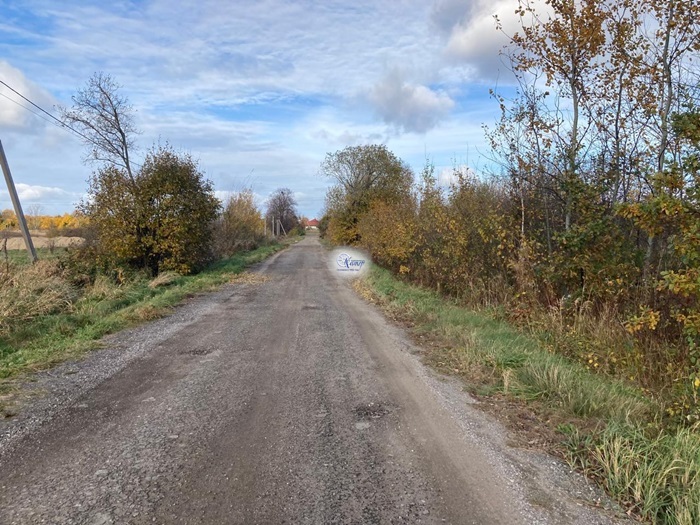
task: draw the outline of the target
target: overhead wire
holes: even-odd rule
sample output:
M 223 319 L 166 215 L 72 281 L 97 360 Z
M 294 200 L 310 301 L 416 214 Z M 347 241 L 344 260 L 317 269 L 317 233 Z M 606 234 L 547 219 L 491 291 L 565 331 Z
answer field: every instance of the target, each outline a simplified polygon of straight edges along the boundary
M 55 123 L 48 119 L 44 116 L 34 111 L 28 107 L 13 99 L 5 94 L 0 92 L 0 96 L 1 96 L 11 102 L 28 111 L 34 115 L 55 126 Z
M 49 117 L 55 122 L 52 122 L 15 100 L 2 93 L 0 95 L 46 121 L 54 124 L 63 129 L 69 130 L 97 148 L 101 148 L 101 146 L 95 141 L 76 129 L 62 121 L 52 114 L 28 98 L 1 79 L 0 80 L 0 84 L 6 87 L 30 104 Z M 139 167 L 141 166 L 133 161 L 129 163 Z
M 0 79 L 0 83 L 22 98 L 23 99 L 49 117 L 59 125 L 60 127 L 68 129 L 85 140 L 95 145 L 94 141 L 79 131 L 65 123 L 43 108 L 6 83 L 6 82 Z

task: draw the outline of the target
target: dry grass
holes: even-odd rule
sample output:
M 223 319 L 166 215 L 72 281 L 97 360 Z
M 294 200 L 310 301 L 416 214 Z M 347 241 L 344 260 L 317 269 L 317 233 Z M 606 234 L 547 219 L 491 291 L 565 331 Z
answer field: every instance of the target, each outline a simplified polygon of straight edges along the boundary
M 78 246 L 82 245 L 86 241 L 80 237 L 63 237 L 65 236 L 52 237 L 38 236 L 32 235 L 32 241 L 36 249 L 47 248 L 62 248 Z M 7 250 L 25 250 L 24 239 L 21 237 L 13 237 L 8 239 L 7 246 Z
M 144 304 L 144 305 L 134 308 L 127 316 L 130 320 L 138 322 L 146 322 L 155 320 L 163 317 L 172 312 L 172 308 L 159 306 L 152 304 Z
M 19 323 L 26 322 L 41 316 L 70 308 L 77 297 L 77 291 L 64 277 L 57 261 L 47 260 L 18 268 L 14 267 L 9 273 L 0 274 L 0 335 L 6 333 Z
M 120 294 L 122 287 L 115 284 L 114 280 L 102 275 L 98 275 L 95 279 L 93 284 L 85 292 L 85 297 L 89 299 L 96 300 L 112 299 L 116 297 Z
M 148 286 L 151 289 L 168 286 L 175 283 L 181 276 L 181 275 L 175 272 L 167 271 L 160 274 L 149 283 Z
M 627 315 L 612 304 L 593 305 L 586 301 L 569 303 L 562 299 L 557 305 L 546 309 L 534 306 L 528 310 L 526 318 L 515 319 L 518 325 L 525 328 L 553 353 L 560 354 L 578 362 L 591 372 L 616 378 L 638 386 L 661 404 L 668 407 L 667 412 L 676 422 L 685 424 L 700 421 L 700 391 L 694 383 L 698 373 L 692 354 L 672 341 L 664 340 L 650 330 L 634 333 L 628 331 L 625 322 Z M 513 320 L 513 316 L 507 315 L 508 320 Z
M 675 525 L 696 525 L 700 522 L 700 435 L 697 428 L 688 428 L 671 431 L 650 432 L 633 426 L 612 424 L 590 437 L 572 430 L 567 444 L 571 463 L 580 468 L 590 476 L 599 480 L 604 487 L 636 515 L 654 524 Z

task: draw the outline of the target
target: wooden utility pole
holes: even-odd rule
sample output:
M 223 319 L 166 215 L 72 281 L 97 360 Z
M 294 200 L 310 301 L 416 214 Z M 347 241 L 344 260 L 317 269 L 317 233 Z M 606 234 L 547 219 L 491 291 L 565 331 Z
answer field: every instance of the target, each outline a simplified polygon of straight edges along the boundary
M 25 243 L 27 250 L 31 256 L 33 262 L 36 262 L 38 259 L 21 206 L 11 174 L 8 162 L 2 146 L 2 142 L 0 140 L 0 162 L 7 186 L 13 205 L 14 209 Z

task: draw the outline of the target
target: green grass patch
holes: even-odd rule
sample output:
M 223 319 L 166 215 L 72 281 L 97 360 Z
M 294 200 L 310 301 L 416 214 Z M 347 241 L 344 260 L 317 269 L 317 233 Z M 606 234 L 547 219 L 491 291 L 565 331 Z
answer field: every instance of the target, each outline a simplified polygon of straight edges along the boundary
M 528 400 L 538 399 L 557 411 L 581 418 L 596 418 L 604 421 L 633 422 L 647 420 L 655 408 L 640 390 L 619 381 L 590 373 L 580 364 L 545 350 L 536 340 L 486 312 L 479 312 L 467 309 L 433 291 L 422 289 L 398 280 L 385 270 L 375 267 L 366 280 L 372 291 L 392 314 L 409 320 L 418 334 L 427 333 L 443 343 L 427 355 L 430 363 L 443 370 L 464 375 L 475 390 L 486 393 L 503 392 Z
M 14 250 L 0 251 L 0 267 L 5 267 L 6 265 L 15 266 L 23 266 L 31 263 L 31 257 L 26 249 L 20 249 L 18 250 Z M 67 252 L 68 248 L 61 247 L 57 247 L 52 249 L 46 248 L 36 248 L 37 256 L 39 260 L 52 260 L 57 259 Z
M 11 388 L 13 379 L 26 373 L 50 367 L 67 359 L 76 357 L 97 346 L 104 335 L 160 317 L 169 312 L 174 305 L 195 294 L 211 291 L 230 281 L 247 267 L 263 260 L 284 247 L 284 245 L 270 245 L 236 255 L 228 259 L 219 261 L 197 275 L 187 276 L 170 275 L 166 278 L 147 279 L 141 276 L 119 286 L 106 277 L 99 277 L 94 284 L 84 289 L 78 298 L 64 304 L 63 308 L 53 310 L 15 324 L 0 333 L 0 395 Z M 156 283 L 159 279 L 167 282 Z
M 662 408 L 639 388 L 619 380 L 587 370 L 584 364 L 559 355 L 555 349 L 548 349 L 533 335 L 525 334 L 501 319 L 495 312 L 470 310 L 435 292 L 404 283 L 383 269 L 374 267 L 365 279 L 357 283 L 357 289 L 363 296 L 380 304 L 388 314 L 410 325 L 416 337 L 426 339 L 426 360 L 441 371 L 461 376 L 472 391 L 482 395 L 506 396 L 530 403 L 536 411 L 545 412 L 550 423 L 558 426 L 563 444 L 562 451 L 570 463 L 598 481 L 609 493 L 634 514 L 652 523 L 662 525 L 688 525 L 700 523 L 700 434 L 697 428 L 663 427 Z
M 569 461 L 590 477 L 597 480 L 610 494 L 641 518 L 655 524 L 672 525 L 695 525 L 700 523 L 700 436 L 695 428 L 660 429 L 644 428 L 631 425 L 621 425 L 613 423 L 596 432 L 587 434 L 573 427 L 568 428 L 567 452 Z

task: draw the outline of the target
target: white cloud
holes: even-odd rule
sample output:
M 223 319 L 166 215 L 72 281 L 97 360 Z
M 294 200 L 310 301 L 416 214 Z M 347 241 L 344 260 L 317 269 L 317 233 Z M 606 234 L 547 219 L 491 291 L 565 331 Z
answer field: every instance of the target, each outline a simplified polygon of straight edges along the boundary
M 386 135 L 374 132 L 366 133 L 353 132 L 347 129 L 336 132 L 322 127 L 312 132 L 311 136 L 316 139 L 320 140 L 332 147 L 338 147 L 353 146 L 361 144 L 366 144 L 385 143 L 387 139 Z
M 134 101 L 157 105 L 163 100 L 198 104 L 204 101 L 235 102 L 269 100 L 290 95 L 332 93 L 348 96 L 366 86 L 365 78 L 376 78 L 387 65 L 410 60 L 428 64 L 441 45 L 433 39 L 427 23 L 428 6 L 421 0 L 378 2 L 371 0 L 355 0 L 351 7 L 344 1 L 329 0 L 321 5 L 305 1 L 262 0 L 255 2 L 222 2 L 218 0 L 180 1 L 176 10 L 170 0 L 155 0 L 127 10 L 120 4 L 69 2 L 47 11 L 55 26 L 44 54 L 62 61 L 61 82 L 71 81 L 66 73 L 71 70 L 73 78 L 86 78 L 96 70 L 107 70 L 120 82 L 139 92 Z
M 33 185 L 22 183 L 16 183 L 15 185 L 20 201 L 45 201 L 63 198 L 67 196 L 71 196 L 71 194 L 64 190 L 57 187 L 50 187 L 38 185 Z M 4 189 L 1 193 L 5 196 L 10 196 Z
M 461 23 L 467 15 L 470 10 L 470 2 L 463 0 L 436 0 L 431 9 L 430 18 L 435 27 L 442 33 L 449 36 L 455 26 Z
M 459 182 L 460 178 L 465 178 L 474 177 L 475 173 L 473 169 L 466 165 L 457 165 L 450 167 L 444 167 L 438 171 L 437 181 L 440 186 L 449 187 Z
M 394 70 L 373 87 L 368 96 L 369 101 L 384 121 L 402 131 L 424 133 L 433 128 L 444 118 L 455 105 L 453 100 L 444 92 L 434 91 L 427 87 L 419 84 L 410 84 L 404 80 L 403 76 L 398 70 Z
M 512 78 L 508 63 L 501 58 L 500 53 L 509 41 L 508 35 L 514 34 L 519 29 L 519 19 L 515 12 L 514 0 L 474 0 L 470 3 L 459 0 L 437 0 L 434 4 L 431 13 L 431 21 L 446 40 L 444 54 L 452 63 L 464 65 L 470 72 L 470 79 L 477 81 L 492 81 Z M 496 15 L 502 25 L 502 31 L 497 28 L 495 17 Z
M 438 173 L 437 178 L 438 185 L 445 187 L 449 187 L 458 181 L 458 175 L 452 167 L 442 168 Z
M 238 192 L 225 190 L 216 190 L 214 193 L 215 197 L 219 200 L 225 205 L 230 199 L 238 194 Z
M 37 126 L 43 126 L 45 121 L 32 113 L 41 113 L 4 84 L 0 84 L 0 126 L 18 131 L 27 131 Z M 41 106 L 50 106 L 53 99 L 47 92 L 28 80 L 22 72 L 5 61 L 0 60 L 0 79 L 27 98 Z
M 50 200 L 58 198 L 62 198 L 71 195 L 66 191 L 57 187 L 51 187 L 36 185 L 32 185 L 21 183 L 17 183 L 16 188 L 20 199 L 28 201 L 35 201 Z
M 55 99 L 70 106 L 70 97 L 96 70 L 111 74 L 134 106 L 140 136 L 136 162 L 152 143 L 168 141 L 177 149 L 190 152 L 222 196 L 250 185 L 263 197 L 281 186 L 300 192 L 300 212 L 313 217 L 322 206 L 327 181 L 316 174 L 325 154 L 350 145 L 382 143 L 419 170 L 426 156 L 434 156 L 436 165 L 449 165 L 450 159 L 478 143 L 484 135 L 465 95 L 476 96 L 473 86 L 464 86 L 470 71 L 498 62 L 498 47 L 475 29 L 476 20 L 489 20 L 488 11 L 507 5 L 504 0 L 435 0 L 356 1 L 264 0 L 253 2 L 222 2 L 218 0 L 180 0 L 174 10 L 172 0 L 140 2 L 99 2 L 95 0 L 29 0 L 6 4 L 0 30 L 12 38 L 0 39 L 0 55 L 13 65 L 0 62 L 0 78 L 9 73 L 19 89 L 51 111 Z M 63 198 L 51 193 L 56 212 L 70 210 L 93 167 L 81 165 L 81 142 L 64 130 L 49 126 L 20 107 L 5 106 L 0 96 L 0 130 L 16 179 L 34 187 L 65 189 Z

